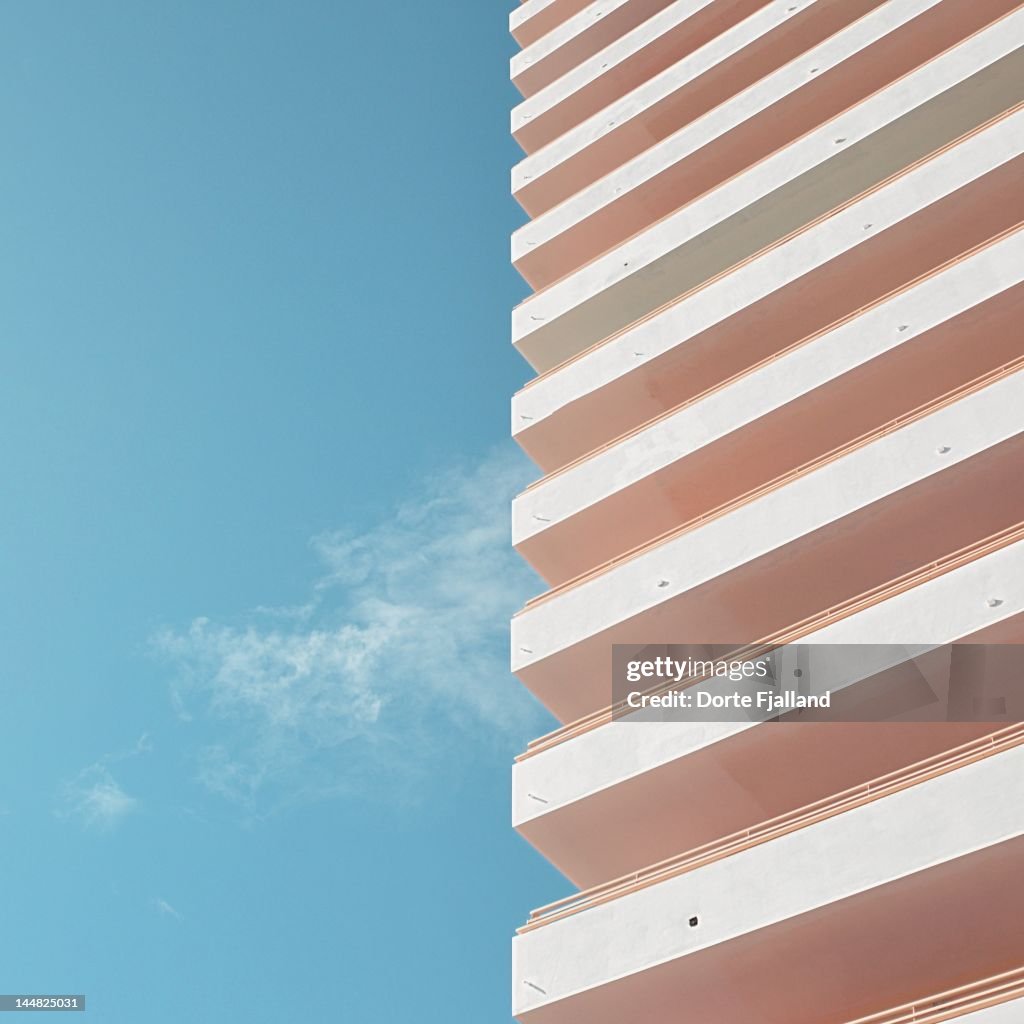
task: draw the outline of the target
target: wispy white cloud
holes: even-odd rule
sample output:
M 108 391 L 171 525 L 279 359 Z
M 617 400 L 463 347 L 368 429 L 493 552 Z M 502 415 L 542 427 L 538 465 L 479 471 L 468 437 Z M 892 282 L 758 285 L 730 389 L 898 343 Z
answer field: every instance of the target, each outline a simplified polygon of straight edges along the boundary
M 148 732 L 144 731 L 138 737 L 131 747 L 106 755 L 100 762 L 106 764 L 130 759 L 142 755 L 151 753 L 154 749 L 154 744 Z
M 111 829 L 140 808 L 140 801 L 126 792 L 112 774 L 109 765 L 129 760 L 152 752 L 154 745 L 148 733 L 143 731 L 131 747 L 106 754 L 61 786 L 56 812 L 59 817 L 77 820 L 87 828 Z
M 164 899 L 159 897 L 154 897 L 152 901 L 153 907 L 160 916 L 169 917 L 179 922 L 183 922 L 183 916 L 168 902 Z
M 155 649 L 175 666 L 174 696 L 183 718 L 219 724 L 215 742 L 205 744 L 198 758 L 198 776 L 209 789 L 248 803 L 271 792 L 279 798 L 318 796 L 364 785 L 370 777 L 399 777 L 402 767 L 446 746 L 453 735 L 487 735 L 517 742 L 538 728 L 539 712 L 508 674 L 507 625 L 509 616 L 539 584 L 509 547 L 508 501 L 531 475 L 522 455 L 501 450 L 474 466 L 447 470 L 425 484 L 414 498 L 369 530 L 342 530 L 318 536 L 311 541 L 324 569 L 305 601 L 294 607 L 261 606 L 238 623 L 196 618 L 186 629 L 161 631 L 154 639 Z
M 62 817 L 76 819 L 88 828 L 111 829 L 139 808 L 139 801 L 125 792 L 104 764 L 98 763 L 85 769 L 62 787 L 57 813 Z

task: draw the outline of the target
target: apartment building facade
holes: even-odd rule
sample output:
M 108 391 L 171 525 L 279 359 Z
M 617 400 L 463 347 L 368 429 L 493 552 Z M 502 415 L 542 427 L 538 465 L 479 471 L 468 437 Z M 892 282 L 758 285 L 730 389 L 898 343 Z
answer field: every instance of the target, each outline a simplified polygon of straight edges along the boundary
M 512 434 L 542 474 L 513 504 L 513 544 L 549 586 L 512 620 L 512 670 L 562 725 L 529 745 L 513 767 L 513 826 L 567 877 L 567 899 L 533 912 L 513 940 L 513 1015 L 524 1024 L 932 1024 L 1024 1022 L 1024 728 L 1003 713 L 972 721 L 623 723 L 613 709 L 612 650 L 615 644 L 1018 644 L 1024 632 L 1024 3 L 1013 0 L 524 0 L 509 18 L 519 50 L 510 71 L 523 100 L 512 110 L 512 133 L 526 154 L 512 171 L 512 191 L 529 219 L 512 237 L 512 261 L 533 291 L 512 313 L 513 343 L 536 374 L 512 400 Z

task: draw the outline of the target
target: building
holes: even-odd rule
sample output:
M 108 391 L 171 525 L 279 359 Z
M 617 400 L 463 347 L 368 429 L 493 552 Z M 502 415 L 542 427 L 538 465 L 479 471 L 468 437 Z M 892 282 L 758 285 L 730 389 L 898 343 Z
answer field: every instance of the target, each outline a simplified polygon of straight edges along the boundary
M 512 172 L 512 191 L 530 219 L 512 238 L 512 260 L 534 292 L 513 311 L 513 343 L 537 374 L 512 400 L 512 434 L 543 473 L 513 504 L 513 544 L 550 586 L 512 621 L 512 669 L 563 725 L 530 745 L 513 767 L 513 825 L 579 891 L 532 914 L 513 942 L 513 1013 L 522 1024 L 935 1024 L 1020 1024 L 1024 1011 L 1024 727 L 1004 722 L 624 724 L 611 719 L 612 644 L 790 642 L 829 644 L 1019 642 L 1024 627 L 1024 2 L 995 0 L 525 0 L 512 14 L 512 79 L 524 98 L 512 111 L 512 132 L 526 154 Z

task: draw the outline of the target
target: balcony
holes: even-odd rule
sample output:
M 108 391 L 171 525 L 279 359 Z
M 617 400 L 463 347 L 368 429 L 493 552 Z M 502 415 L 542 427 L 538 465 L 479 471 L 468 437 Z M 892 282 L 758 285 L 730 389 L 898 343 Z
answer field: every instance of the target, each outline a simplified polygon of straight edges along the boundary
M 528 921 L 517 932 L 523 934 L 586 911 L 635 892 L 813 825 L 1001 752 L 1024 744 L 1024 725 L 948 723 L 944 722 L 917 723 L 917 729 L 895 723 L 861 723 L 857 730 L 835 723 L 827 729 L 788 724 L 783 727 L 789 734 L 772 737 L 776 746 L 801 739 L 800 733 L 834 733 L 839 745 L 836 751 L 819 736 L 817 756 L 800 767 L 822 777 L 820 787 L 828 795 L 792 807 L 770 818 L 758 818 L 753 824 L 695 846 L 683 847 L 687 851 L 591 886 L 531 912 Z M 879 776 L 868 776 L 846 788 L 833 783 L 851 773 L 845 763 L 837 772 L 832 762 L 834 754 L 857 757 L 863 747 L 872 747 L 877 742 L 882 745 L 878 760 L 884 762 L 887 757 L 900 766 Z M 693 759 L 686 783 L 692 789 L 705 783 L 698 758 Z M 794 768 L 785 763 L 790 779 L 803 786 Z M 752 733 L 756 736 L 776 731 L 767 725 Z M 900 749 L 900 740 L 910 743 L 910 749 Z M 1019 668 L 1019 657 L 1012 659 L 1015 673 Z M 769 773 L 771 766 L 764 764 L 761 772 Z M 928 752 L 922 757 L 918 747 Z
M 733 1024 L 740 1019 L 766 1024 L 820 1024 L 823 1006 L 835 1020 L 853 1020 L 1016 968 L 1024 961 L 1024 889 L 1017 883 L 1024 864 L 1024 748 L 1017 744 L 993 744 L 989 753 L 934 774 L 927 771 L 908 784 L 824 818 L 815 818 L 757 845 L 741 847 L 652 878 L 518 936 L 514 944 L 514 1013 L 519 1021 L 545 1024 L 574 1021 L 604 1024 L 632 1019 L 658 1024 L 678 1021 L 681 1013 L 705 1024 Z

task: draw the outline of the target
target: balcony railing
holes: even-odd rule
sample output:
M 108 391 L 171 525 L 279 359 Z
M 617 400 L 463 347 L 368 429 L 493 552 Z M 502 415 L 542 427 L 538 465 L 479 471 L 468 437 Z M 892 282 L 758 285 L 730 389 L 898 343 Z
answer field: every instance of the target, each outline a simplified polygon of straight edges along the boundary
M 863 1017 L 848 1024 L 939 1024 L 1019 998 L 1024 998 L 1024 967 L 950 990 L 867 1017 Z

